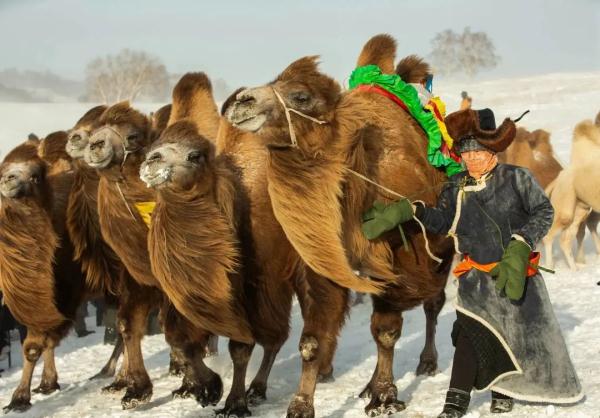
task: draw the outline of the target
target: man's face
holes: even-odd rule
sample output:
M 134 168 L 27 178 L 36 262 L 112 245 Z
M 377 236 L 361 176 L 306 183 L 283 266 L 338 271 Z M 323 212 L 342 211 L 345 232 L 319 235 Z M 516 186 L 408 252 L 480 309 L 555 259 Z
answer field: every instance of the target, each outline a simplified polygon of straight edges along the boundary
M 485 150 L 476 150 L 472 151 L 468 151 L 461 153 L 461 157 L 465 164 L 470 174 L 477 178 L 480 175 L 492 168 L 490 166 L 494 158 L 495 154 L 489 151 Z

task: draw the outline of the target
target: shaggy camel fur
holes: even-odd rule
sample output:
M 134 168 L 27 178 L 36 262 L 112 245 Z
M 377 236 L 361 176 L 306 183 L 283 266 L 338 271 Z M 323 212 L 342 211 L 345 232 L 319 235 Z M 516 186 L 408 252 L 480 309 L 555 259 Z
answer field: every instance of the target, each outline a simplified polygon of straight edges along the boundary
M 273 209 L 287 236 L 304 261 L 318 273 L 342 286 L 375 293 L 371 330 L 378 347 L 378 363 L 373 376 L 363 394 L 373 396 L 365 411 L 369 414 L 391 413 L 403 409 L 403 403 L 398 400 L 392 372 L 393 348 L 400 335 L 403 311 L 429 300 L 432 308 L 428 310 L 428 337 L 435 333 L 435 319 L 444 302 L 443 290 L 453 254 L 452 243 L 439 237 L 429 237 L 433 252 L 444 259 L 440 266 L 428 258 L 420 228 L 408 224 L 406 230 L 410 244 L 408 249 L 400 250 L 398 234 L 391 233 L 383 239 L 371 242 L 364 238 L 360 229 L 361 215 L 382 192 L 345 170 L 352 169 L 404 195 L 433 204 L 446 176 L 427 163 L 424 132 L 412 118 L 387 98 L 367 91 L 354 91 L 344 94 L 334 81 L 318 71 L 315 57 L 306 57 L 293 63 L 269 85 L 241 91 L 227 115 L 237 127 L 251 131 L 266 139 L 269 151 L 268 182 Z M 373 38 L 365 45 L 357 65 L 376 64 L 381 68 L 393 68 L 395 41 L 386 35 Z M 289 417 L 313 417 L 314 385 L 302 385 L 287 411 Z M 285 108 L 290 108 L 326 123 L 320 124 L 290 112 L 298 146 L 292 146 Z M 431 345 L 422 355 L 420 360 L 433 370 L 438 366 L 435 346 Z M 307 347 L 300 347 L 318 354 L 318 344 Z M 380 56 L 371 51 L 388 51 Z M 276 91 L 286 104 L 283 108 Z M 306 356 L 309 362 L 317 357 Z M 390 196 L 379 196 L 388 201 Z M 398 173 L 411 173 L 405 177 Z
M 268 191 L 267 174 L 268 154 L 266 138 L 234 127 L 226 118 L 222 118 L 217 141 L 218 154 L 226 154 L 241 172 L 242 182 L 250 200 L 250 222 L 255 255 L 259 268 L 258 289 L 257 295 L 265 300 L 249 313 L 265 324 L 280 325 L 281 329 L 275 328 L 271 331 L 277 335 L 287 335 L 289 331 L 287 323 L 271 321 L 270 317 L 288 318 L 290 313 L 292 292 L 296 292 L 304 321 L 304 326 L 300 340 L 300 350 L 302 361 L 301 393 L 311 397 L 317 382 L 333 381 L 333 359 L 337 345 L 337 340 L 349 308 L 347 289 L 319 275 L 302 263 L 298 254 L 294 249 L 275 217 Z M 248 392 L 249 396 L 264 398 L 266 387 L 257 384 L 258 374 Z M 222 113 L 227 114 L 235 101 L 237 91 L 223 104 Z
M 5 411 L 15 410 L 22 411 L 30 408 L 30 391 L 32 374 L 37 360 L 43 355 L 44 365 L 41 384 L 34 392 L 51 393 L 59 388 L 54 360 L 54 349 L 67 333 L 73 323 L 76 311 L 84 296 L 84 280 L 80 264 L 73 260 L 73 247 L 66 232 L 66 202 L 72 183 L 72 174 L 63 169 L 53 170 L 51 165 L 38 156 L 38 141 L 28 141 L 9 152 L 0 167 L 0 283 L 5 302 L 17 320 L 26 326 L 28 330 L 23 346 L 23 368 L 21 381 Z M 50 161 L 58 162 L 55 152 L 59 147 L 54 146 L 55 142 L 65 145 L 67 136 L 64 131 L 47 136 L 44 140 L 43 154 Z
M 248 361 L 255 342 L 265 347 L 263 362 L 248 392 L 249 401 L 254 402 L 265 398 L 268 375 L 276 355 L 289 334 L 289 316 L 291 307 L 293 262 L 299 259 L 293 253 L 270 211 L 266 191 L 264 166 L 252 154 L 265 155 L 264 145 L 253 153 L 257 138 L 237 131 L 224 121 L 218 138 L 223 150 L 215 159 L 212 144 L 197 133 L 197 127 L 189 117 L 170 126 L 150 153 L 142 173 L 147 182 L 158 187 L 158 200 L 153 219 L 149 241 L 153 269 L 175 306 L 187 317 L 211 331 L 231 337 L 230 350 L 234 364 L 234 382 L 224 409 L 218 414 L 242 416 L 248 415 L 244 378 Z M 188 74 L 180 82 L 184 85 L 195 79 L 195 86 L 205 86 L 204 93 L 196 91 L 195 96 L 212 97 L 208 79 L 202 74 Z M 232 134 L 245 135 L 250 146 L 235 150 L 237 141 L 231 144 Z M 181 254 L 170 253 L 182 247 L 182 241 L 187 243 L 188 252 Z M 174 110 L 177 103 L 184 105 L 187 101 L 174 96 Z M 264 186 L 262 196 L 257 196 L 257 183 Z M 192 111 L 177 111 L 182 115 L 192 115 Z M 323 373 L 332 373 L 329 365 Z M 284 247 L 276 247 L 283 240 Z M 198 100 L 187 100 L 191 105 Z M 256 177 L 262 173 L 262 182 Z M 248 163 L 255 167 L 251 172 Z M 206 112 L 205 117 L 215 114 Z M 176 88 L 175 93 L 184 89 Z
M 161 318 L 165 331 L 165 338 L 175 352 L 184 358 L 187 366 L 182 387 L 173 393 L 177 396 L 195 396 L 204 405 L 217 402 L 222 393 L 222 385 L 218 376 L 205 367 L 202 360 L 209 333 L 192 325 L 166 301 L 160 287 L 160 283 L 151 271 L 147 242 L 148 228 L 135 204 L 155 201 L 155 192 L 147 188 L 139 178 L 139 168 L 150 145 L 155 138 L 150 121 L 124 102 L 112 106 L 104 112 L 91 136 L 85 151 L 85 162 L 98 170 L 100 177 L 98 189 L 98 209 L 102 236 L 119 257 L 133 280 L 122 280 L 127 286 L 121 292 L 129 303 L 121 301 L 118 315 L 119 327 L 125 343 L 127 366 L 125 382 L 115 381 L 111 389 L 118 390 L 126 383 L 127 391 L 122 399 L 123 408 L 131 408 L 150 399 L 152 392 L 152 385 L 144 366 L 140 343 L 143 336 L 148 315 L 152 308 L 161 307 Z
M 598 187 L 595 174 L 598 170 L 594 159 L 600 157 L 600 114 L 596 117 L 597 125 L 588 120 L 580 123 L 574 128 L 571 156 L 571 165 L 561 172 L 554 182 L 549 185 L 546 190 L 555 209 L 555 217 L 552 227 L 544 239 L 546 260 L 549 265 L 553 266 L 552 244 L 555 236 L 561 233 L 560 246 L 569 266 L 573 270 L 577 270 L 577 262 L 584 263 L 583 239 L 586 224 L 591 233 L 599 255 L 600 253 L 600 238 L 597 231 L 597 227 L 600 220 L 600 200 L 597 193 Z M 577 258 L 573 257 L 571 247 L 573 238 L 577 238 L 578 245 Z

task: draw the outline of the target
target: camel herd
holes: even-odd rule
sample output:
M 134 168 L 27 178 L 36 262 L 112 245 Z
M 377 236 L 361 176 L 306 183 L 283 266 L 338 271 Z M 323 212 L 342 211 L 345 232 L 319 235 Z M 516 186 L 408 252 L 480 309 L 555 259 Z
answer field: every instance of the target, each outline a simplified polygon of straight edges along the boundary
M 160 307 L 160 318 L 171 353 L 173 373 L 182 372 L 182 386 L 172 392 L 175 397 L 193 397 L 204 407 L 218 404 L 224 392 L 222 378 L 205 364 L 205 348 L 214 336 L 228 337 L 234 378 L 220 416 L 249 416 L 251 406 L 266 400 L 268 378 L 278 352 L 287 339 L 293 296 L 297 297 L 305 323 L 299 341 L 302 372 L 298 388 L 288 407 L 288 418 L 315 417 L 313 398 L 317 383 L 332 380 L 337 339 L 349 309 L 349 290 L 373 294 L 371 330 L 377 349 L 377 365 L 361 396 L 371 399 L 364 410 L 370 417 L 403 410 L 393 378 L 394 347 L 402 330 L 402 312 L 423 305 L 427 320 L 426 340 L 416 372 L 431 375 L 438 369 L 435 336 L 437 317 L 445 301 L 444 289 L 454 254 L 453 242 L 442 236 L 425 236 L 416 222 L 405 227 L 408 249 L 394 232 L 370 242 L 361 234 L 360 216 L 376 199 L 390 201 L 395 198 L 352 173 L 358 173 L 402 195 L 433 204 L 447 177 L 427 162 L 425 133 L 411 116 L 384 96 L 365 91 L 344 91 L 337 82 L 319 70 L 317 57 L 304 57 L 290 64 L 269 84 L 237 90 L 218 110 L 208 77 L 202 73 L 186 73 L 174 88 L 172 103 L 147 116 L 126 102 L 91 108 L 72 128 L 40 138 L 32 137 L 7 154 L 0 167 L 0 284 L 6 305 L 29 332 L 23 346 L 23 376 L 6 410 L 22 411 L 30 407 L 32 374 L 37 361 L 43 357 L 42 381 L 35 392 L 50 393 L 59 389 L 53 351 L 71 327 L 79 303 L 99 295 L 118 307 L 119 339 L 109 360 L 95 378 L 114 378 L 103 392 L 123 392 L 121 403 L 124 409 L 134 408 L 152 398 L 152 383 L 145 367 L 141 345 L 149 312 Z M 576 268 L 569 246 L 574 235 L 581 242 L 585 226 L 591 230 L 600 253 L 600 240 L 596 232 L 600 202 L 599 188 L 593 184 L 594 156 L 600 153 L 600 118 L 595 123 L 583 122 L 575 128 L 571 166 L 565 169 L 554 159 L 547 131 L 519 129 L 517 139 L 502 158 L 507 162 L 528 167 L 547 190 L 557 211 L 556 222 L 545 242 L 548 249 L 554 236 L 562 230 L 561 246 L 571 266 Z M 400 74 L 406 83 L 419 83 L 432 72 L 426 63 L 412 55 L 395 64 L 396 42 L 388 35 L 377 35 L 364 45 L 356 66 L 376 64 L 387 74 Z M 256 343 L 265 348 L 261 367 L 247 388 L 245 379 L 249 360 Z M 438 263 L 428 256 L 429 250 L 442 260 Z

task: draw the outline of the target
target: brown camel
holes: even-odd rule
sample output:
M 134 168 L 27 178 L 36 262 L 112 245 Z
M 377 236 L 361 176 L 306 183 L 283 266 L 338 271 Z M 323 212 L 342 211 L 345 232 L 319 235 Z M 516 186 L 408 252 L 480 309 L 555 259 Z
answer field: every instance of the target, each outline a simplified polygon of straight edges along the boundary
M 503 152 L 499 154 L 499 162 L 524 167 L 530 170 L 540 185 L 545 189 L 558 175 L 562 168 L 562 166 L 555 157 L 554 153 L 550 140 L 550 133 L 542 129 L 538 129 L 531 132 L 524 128 L 519 127 L 513 143 Z
M 260 288 L 259 295 L 264 295 L 265 299 L 280 301 L 267 309 L 253 310 L 255 314 L 265 322 L 271 315 L 288 318 L 290 312 L 292 291 L 296 293 L 301 308 L 304 324 L 299 346 L 302 362 L 302 376 L 298 395 L 310 402 L 317 382 L 333 382 L 333 358 L 336 350 L 338 337 L 348 311 L 348 290 L 341 286 L 320 276 L 301 262 L 298 253 L 295 251 L 275 217 L 268 192 L 267 173 L 268 156 L 267 143 L 264 137 L 235 128 L 226 118 L 221 118 L 217 145 L 218 155 L 226 154 L 241 173 L 243 186 L 247 191 L 250 202 L 250 223 L 255 256 L 262 275 L 258 280 Z M 249 396 L 253 398 L 264 398 L 266 387 L 255 386 L 257 379 L 250 386 Z M 222 114 L 228 113 L 230 106 L 235 102 L 236 92 L 223 104 Z M 287 324 L 285 324 L 285 333 L 289 332 Z M 267 305 L 260 303 L 259 307 Z
M 210 334 L 191 324 L 167 302 L 160 288 L 160 283 L 151 271 L 147 242 L 148 228 L 135 204 L 155 201 L 155 191 L 147 188 L 139 178 L 139 170 L 149 146 L 155 138 L 150 121 L 125 102 L 111 106 L 103 113 L 85 149 L 85 162 L 98 170 L 100 177 L 98 192 L 98 210 L 102 236 L 122 261 L 133 280 L 122 280 L 129 288 L 122 291 L 129 303 L 121 302 L 118 315 L 120 331 L 124 339 L 127 363 L 126 382 L 116 381 L 112 388 L 120 390 L 122 382 L 127 385 L 127 390 L 122 399 L 123 408 L 135 408 L 139 403 L 148 401 L 152 393 L 152 385 L 143 363 L 140 343 L 144 333 L 147 318 L 151 309 L 161 307 L 161 321 L 164 326 L 166 340 L 177 354 L 185 359 L 186 369 L 181 388 L 173 392 L 175 396 L 193 396 L 204 405 L 218 402 L 222 394 L 222 384 L 220 378 L 203 364 L 204 349 Z
M 228 113 L 229 119 L 239 128 L 251 131 L 265 139 L 269 150 L 268 178 L 270 195 L 275 215 L 292 244 L 306 263 L 318 273 L 342 286 L 373 292 L 374 311 L 371 328 L 378 350 L 378 362 L 373 376 L 363 394 L 372 396 L 365 410 L 369 414 L 393 413 L 405 407 L 398 399 L 392 371 L 394 346 L 400 335 L 403 311 L 428 301 L 428 337 L 434 336 L 436 318 L 444 302 L 443 290 L 453 255 L 452 243 L 440 237 L 429 236 L 430 249 L 444 261 L 439 264 L 428 258 L 422 233 L 416 225 L 408 225 L 406 231 L 410 248 L 401 249 L 397 232 L 370 243 L 364 238 L 360 229 L 361 214 L 377 199 L 395 199 L 351 174 L 348 169 L 356 171 L 401 194 L 433 204 L 446 176 L 427 162 L 424 132 L 412 118 L 387 98 L 368 91 L 354 91 L 344 94 L 334 81 L 318 71 L 316 57 L 305 57 L 291 64 L 270 85 L 241 91 Z M 393 68 L 395 42 L 390 36 L 376 36 L 366 44 L 357 65 L 376 64 L 386 72 Z M 313 394 L 301 386 L 288 411 L 290 417 L 314 417 Z M 438 357 L 433 344 L 422 353 L 421 361 L 435 368 Z M 300 116 L 291 111 L 300 112 L 323 123 Z M 291 134 L 295 132 L 296 146 Z
M 253 233 L 269 225 L 259 224 L 257 229 L 252 230 L 258 217 L 255 211 L 257 201 L 252 201 L 252 191 L 243 184 L 243 176 L 249 173 L 237 166 L 232 154 L 223 152 L 216 158 L 214 144 L 200 135 L 191 109 L 198 106 L 196 97 L 212 97 L 210 82 L 202 72 L 184 76 L 174 91 L 173 114 L 187 115 L 181 120 L 174 120 L 151 150 L 141 171 L 142 178 L 151 186 L 156 188 L 158 195 L 149 237 L 149 246 L 153 270 L 160 281 L 163 289 L 180 312 L 193 323 L 207 330 L 231 338 L 229 347 L 234 366 L 233 386 L 224 407 L 218 414 L 229 416 L 249 416 L 244 381 L 248 361 L 255 342 L 264 347 L 264 357 L 260 368 L 248 391 L 248 399 L 253 402 L 266 398 L 267 379 L 275 357 L 288 336 L 292 289 L 289 277 L 294 266 L 286 265 L 288 256 L 282 260 L 272 257 L 280 253 L 273 251 L 268 262 L 264 244 L 255 242 Z M 275 276 L 271 270 L 277 263 L 281 266 Z M 204 117 L 219 117 L 217 113 L 207 112 Z M 189 95 L 191 84 L 195 94 Z M 215 126 L 206 122 L 201 126 Z
M 66 202 L 72 182 L 72 174 L 62 169 L 55 169 L 38 155 L 39 142 L 31 140 L 17 147 L 6 156 L 0 168 L 0 284 L 5 302 L 17 320 L 27 327 L 27 336 L 23 345 L 23 368 L 21 381 L 5 411 L 23 411 L 30 407 L 32 374 L 37 360 L 43 355 L 44 367 L 40 386 L 33 392 L 52 393 L 59 388 L 54 360 L 54 349 L 66 335 L 73 323 L 76 311 L 84 296 L 84 280 L 80 264 L 73 260 L 73 246 L 66 231 Z M 57 163 L 55 142 L 61 143 L 63 151 L 67 138 L 66 131 L 47 136 L 42 142 L 45 157 Z

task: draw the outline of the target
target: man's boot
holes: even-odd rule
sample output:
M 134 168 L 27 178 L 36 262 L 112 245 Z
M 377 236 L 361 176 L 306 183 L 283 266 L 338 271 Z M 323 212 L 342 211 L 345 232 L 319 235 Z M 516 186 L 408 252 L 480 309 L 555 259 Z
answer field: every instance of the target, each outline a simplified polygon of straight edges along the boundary
M 458 418 L 462 417 L 466 414 L 470 401 L 470 393 L 459 389 L 450 388 L 447 393 L 446 398 L 445 404 L 442 413 L 437 418 Z
M 510 397 L 501 394 L 496 392 L 492 392 L 492 399 L 490 409 L 490 413 L 504 413 L 512 411 L 514 404 L 514 400 Z

